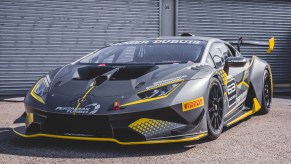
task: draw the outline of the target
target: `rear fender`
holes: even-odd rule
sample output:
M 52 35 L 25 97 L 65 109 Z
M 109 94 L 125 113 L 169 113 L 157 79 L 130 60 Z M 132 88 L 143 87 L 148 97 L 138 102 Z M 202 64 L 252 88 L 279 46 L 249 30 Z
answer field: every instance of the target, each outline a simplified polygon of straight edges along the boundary
M 251 65 L 249 69 L 250 75 L 250 83 L 252 87 L 249 89 L 253 89 L 255 96 L 258 100 L 261 105 L 262 97 L 263 91 L 262 93 L 263 87 L 263 79 L 264 71 L 269 68 L 267 62 L 263 60 L 258 58 L 259 57 L 253 57 Z

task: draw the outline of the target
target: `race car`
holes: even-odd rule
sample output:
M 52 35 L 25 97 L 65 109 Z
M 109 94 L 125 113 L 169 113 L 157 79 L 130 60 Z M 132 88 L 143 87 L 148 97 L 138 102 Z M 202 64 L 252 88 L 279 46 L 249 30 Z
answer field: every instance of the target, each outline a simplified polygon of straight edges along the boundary
M 52 71 L 42 77 L 34 84 L 25 97 L 25 125 L 14 128 L 15 133 L 25 138 L 42 137 L 96 141 L 111 141 L 122 145 L 167 143 L 197 140 L 206 137 L 211 140 L 218 138 L 224 127 L 228 127 L 258 112 L 264 115 L 270 111 L 273 89 L 272 74 L 269 63 L 255 56 L 249 58 L 243 57 L 237 49 L 244 44 L 269 45 L 268 53 L 274 49 L 274 38 L 271 38 L 267 44 L 263 42 L 248 42 L 240 38 L 237 44 L 238 48 L 234 48 L 232 44 L 219 39 L 207 37 L 200 37 L 185 33 L 180 36 L 139 39 L 130 41 L 115 43 L 97 50 L 70 64 Z

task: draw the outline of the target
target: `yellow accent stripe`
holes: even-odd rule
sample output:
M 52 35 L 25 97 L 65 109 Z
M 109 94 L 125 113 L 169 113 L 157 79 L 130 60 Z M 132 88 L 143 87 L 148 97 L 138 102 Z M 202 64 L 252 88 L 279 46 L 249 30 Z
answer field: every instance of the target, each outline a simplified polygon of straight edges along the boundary
M 86 97 L 91 91 L 94 87 L 95 86 L 91 86 L 83 96 L 82 99 L 83 101 Z M 75 109 L 79 108 L 79 107 L 81 104 L 79 101 L 78 104 Z
M 223 84 L 226 85 L 227 85 L 228 80 L 228 76 L 226 72 L 224 70 L 220 70 L 219 72 L 218 70 L 218 73 L 221 77 L 223 81 Z
M 235 119 L 227 124 L 227 126 L 229 126 L 235 123 L 236 123 L 241 120 L 257 112 L 261 109 L 261 106 L 258 101 L 257 98 L 255 98 L 253 99 L 254 105 L 252 109 L 252 110 L 249 111 Z
M 208 133 L 202 133 L 194 137 L 190 138 L 175 139 L 163 140 L 156 140 L 131 142 L 126 142 L 120 141 L 116 139 L 112 138 L 100 138 L 86 137 L 70 136 L 66 136 L 47 134 L 40 133 L 38 134 L 28 135 L 22 134 L 13 129 L 14 132 L 19 135 L 25 138 L 29 138 L 44 137 L 54 138 L 61 139 L 79 140 L 92 141 L 101 141 L 110 142 L 114 142 L 121 145 L 129 145 L 148 144 L 154 144 L 169 143 L 182 142 L 198 140 L 208 135 L 206 134 Z
M 271 68 L 269 64 L 268 63 L 267 67 L 269 71 L 271 83 L 271 94 L 273 98 L 273 80 Z
M 165 98 L 169 96 L 172 92 L 176 90 L 176 88 L 177 88 L 183 83 L 178 84 L 172 91 L 171 90 L 168 94 L 161 96 L 160 96 L 153 98 L 143 99 L 131 102 L 121 105 L 121 107 L 123 107 L 137 104 L 144 103 L 157 100 Z M 168 85 L 171 83 L 167 84 Z M 176 81 L 175 83 L 177 83 Z
M 163 95 L 165 96 L 161 96 L 153 98 L 139 100 L 128 103 L 121 105 L 121 107 L 123 107 L 137 104 L 144 103 L 157 100 L 162 99 L 167 97 L 169 95 Z
M 258 57 L 254 56 L 253 55 L 252 60 L 249 66 L 244 70 L 244 74 L 242 79 L 241 82 L 240 81 L 238 85 L 237 83 L 237 87 L 241 86 L 243 84 L 248 88 L 249 88 L 249 84 L 248 84 L 244 81 L 246 76 L 246 72 L 252 65 L 254 61 L 254 60 Z
M 244 81 L 240 83 L 236 86 L 238 87 L 242 85 L 242 84 L 246 86 L 248 88 L 249 88 L 249 84 L 248 84 Z
M 244 69 L 244 73 L 241 81 L 238 85 L 237 83 L 237 86 L 243 85 L 241 84 L 246 83 L 244 81 L 246 74 L 247 68 L 245 71 Z
M 36 86 L 44 79 L 40 79 L 33 88 L 30 93 L 32 97 L 33 97 L 40 102 L 44 104 L 46 103 L 44 101 L 39 95 L 35 94 L 34 90 L 35 92 Z

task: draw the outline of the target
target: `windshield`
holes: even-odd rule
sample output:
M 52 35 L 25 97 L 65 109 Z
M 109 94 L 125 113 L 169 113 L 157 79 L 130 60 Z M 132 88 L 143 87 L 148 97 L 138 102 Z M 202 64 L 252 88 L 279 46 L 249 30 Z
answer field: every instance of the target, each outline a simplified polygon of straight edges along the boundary
M 136 41 L 119 43 L 109 47 L 106 47 L 81 60 L 80 63 L 93 63 L 100 64 L 121 63 L 136 64 L 149 63 L 174 63 L 195 62 L 199 62 L 201 56 L 204 48 L 205 43 L 200 41 L 186 40 L 165 40 L 169 42 L 162 43 L 163 40 L 158 40 L 154 41 Z M 171 42 L 176 41 L 173 43 Z

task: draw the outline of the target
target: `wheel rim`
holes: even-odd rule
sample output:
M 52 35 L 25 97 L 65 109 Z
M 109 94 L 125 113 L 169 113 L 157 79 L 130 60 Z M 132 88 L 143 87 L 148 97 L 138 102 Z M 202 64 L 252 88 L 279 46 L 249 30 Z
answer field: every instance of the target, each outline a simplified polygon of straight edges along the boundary
M 216 84 L 214 84 L 211 88 L 209 96 L 209 113 L 210 123 L 212 128 L 215 132 L 220 131 L 221 126 L 222 122 L 223 112 L 223 100 L 221 88 Z
M 270 79 L 268 74 L 266 74 L 264 81 L 264 95 L 265 103 L 267 104 L 265 104 L 267 108 L 269 108 L 271 104 L 271 88 Z

